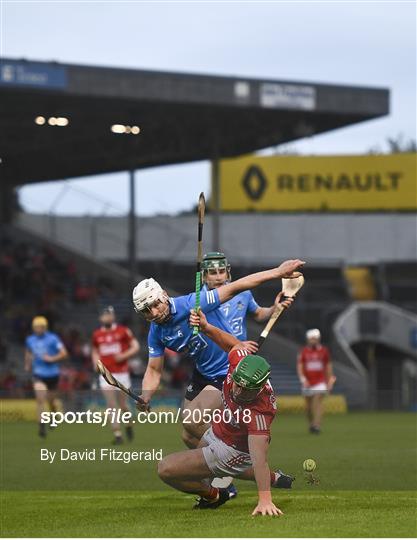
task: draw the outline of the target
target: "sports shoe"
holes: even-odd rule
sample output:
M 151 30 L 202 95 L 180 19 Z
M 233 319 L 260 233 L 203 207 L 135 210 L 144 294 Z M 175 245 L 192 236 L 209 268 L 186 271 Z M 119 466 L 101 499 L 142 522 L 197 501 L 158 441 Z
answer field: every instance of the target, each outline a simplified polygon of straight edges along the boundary
M 293 477 L 289 475 L 287 475 L 280 470 L 279 469 L 274 473 L 278 476 L 276 479 L 272 484 L 271 487 L 285 489 L 291 489 L 293 481 L 295 481 L 295 477 Z
M 131 426 L 126 426 L 126 436 L 128 440 L 128 441 L 132 441 L 134 437 L 133 427 Z
M 319 428 L 315 426 L 310 426 L 309 430 L 311 434 L 319 435 L 321 431 L 320 428 Z
M 217 500 L 213 501 L 208 500 L 201 497 L 197 498 L 197 502 L 192 509 L 206 510 L 207 509 L 215 509 L 224 504 L 229 500 L 229 491 L 226 489 L 219 489 L 219 495 Z

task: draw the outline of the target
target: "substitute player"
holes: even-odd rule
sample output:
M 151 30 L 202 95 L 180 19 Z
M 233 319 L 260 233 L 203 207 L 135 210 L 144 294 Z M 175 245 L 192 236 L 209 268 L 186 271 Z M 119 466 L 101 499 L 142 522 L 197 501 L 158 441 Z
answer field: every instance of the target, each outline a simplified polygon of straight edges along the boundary
M 140 349 L 139 343 L 133 335 L 130 329 L 125 326 L 116 323 L 115 311 L 111 305 L 102 310 L 99 320 L 101 324 L 100 328 L 94 331 L 92 338 L 92 358 L 94 366 L 97 367 L 97 361 L 99 358 L 104 365 L 124 386 L 129 387 L 131 386 L 128 363 L 128 360 L 136 355 Z M 118 389 L 110 385 L 100 375 L 99 380 L 100 387 L 103 392 L 106 402 L 107 408 L 119 408 L 123 411 L 129 411 L 125 394 Z M 113 444 L 122 444 L 123 440 L 120 424 L 114 423 L 112 426 L 114 437 Z M 131 425 L 126 425 L 126 435 L 129 441 L 133 439 L 133 429 Z
M 48 322 L 46 318 L 42 316 L 36 316 L 32 322 L 33 333 L 26 338 L 26 346 L 24 358 L 24 367 L 26 372 L 32 370 L 33 378 L 33 387 L 37 404 L 37 411 L 39 422 L 39 437 L 46 438 L 46 425 L 40 422 L 42 413 L 46 408 L 47 402 L 52 412 L 57 410 L 57 390 L 60 373 L 60 362 L 68 356 L 67 350 L 58 336 L 54 333 L 48 331 Z
M 332 366 L 328 349 L 321 344 L 321 332 L 317 329 L 311 329 L 306 332 L 306 346 L 300 351 L 297 362 L 297 371 L 300 382 L 302 386 L 302 394 L 305 396 L 307 417 L 309 425 L 309 431 L 313 434 L 320 434 L 322 415 L 322 404 L 323 396 L 332 391 L 336 378 L 333 374 Z
M 188 323 L 189 312 L 195 305 L 195 293 L 175 298 L 171 298 L 153 278 L 140 281 L 133 291 L 133 302 L 136 311 L 144 316 L 151 324 L 148 336 L 149 360 L 142 385 L 142 399 L 148 404 L 159 386 L 163 369 L 164 351 L 166 347 L 177 352 L 185 352 L 196 361 L 196 369 L 193 375 L 192 385 L 193 395 L 187 394 L 184 405 L 183 440 L 191 448 L 195 448 L 209 424 L 203 420 L 203 412 L 219 408 L 221 401 L 221 388 L 228 369 L 227 354 L 214 342 L 201 334 L 194 335 Z M 253 274 L 222 286 L 216 289 L 203 291 L 201 297 L 201 310 L 207 314 L 209 323 L 227 331 L 231 331 L 228 323 L 218 308 L 223 303 L 228 301 L 235 295 L 243 291 L 254 288 L 270 280 L 279 279 L 286 277 L 298 277 L 297 269 L 305 264 L 302 260 L 287 260 L 276 268 Z M 189 397 L 193 398 L 191 403 Z
M 273 306 L 267 307 L 262 307 L 257 304 L 250 289 L 236 295 L 226 302 L 221 305 L 220 309 L 230 325 L 233 333 L 239 340 L 244 341 L 247 339 L 247 333 L 246 320 L 249 313 L 256 322 L 262 322 L 268 319 L 272 315 L 277 303 L 277 298 Z M 204 285 L 203 289 L 211 290 L 231 282 L 231 267 L 224 253 L 218 252 L 211 252 L 204 255 L 201 266 L 202 272 L 202 277 Z
M 214 412 L 212 426 L 203 436 L 199 448 L 168 455 L 158 464 L 158 474 L 164 482 L 181 491 L 196 494 L 200 497 L 195 508 L 202 509 L 215 509 L 229 500 L 229 492 L 225 489 L 217 489 L 210 484 L 213 477 L 229 475 L 243 479 L 256 481 L 258 488 L 258 504 L 251 515 L 281 515 L 282 511 L 273 504 L 270 487 L 291 487 L 293 479 L 279 470 L 274 473 L 268 465 L 267 454 L 271 439 L 270 427 L 277 410 L 274 392 L 269 382 L 270 366 L 263 357 L 249 353 L 258 347 L 255 342 L 244 344 L 231 335 L 209 324 L 201 310 L 198 315 L 193 312 L 189 320 L 192 325 L 199 324 L 202 332 L 228 353 L 229 368 L 222 390 L 222 407 Z M 289 306 L 293 300 L 282 302 L 285 307 Z

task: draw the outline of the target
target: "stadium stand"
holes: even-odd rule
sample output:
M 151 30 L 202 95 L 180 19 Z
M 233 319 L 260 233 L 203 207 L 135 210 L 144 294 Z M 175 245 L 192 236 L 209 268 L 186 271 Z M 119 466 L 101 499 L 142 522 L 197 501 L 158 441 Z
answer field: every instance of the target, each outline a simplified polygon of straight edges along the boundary
M 31 330 L 31 320 L 37 313 L 46 316 L 52 329 L 60 334 L 70 354 L 70 360 L 64 365 L 61 386 L 75 388 L 84 386 L 91 377 L 91 369 L 87 335 L 83 333 L 82 328 L 77 325 L 67 323 L 65 313 L 71 305 L 89 304 L 93 306 L 101 288 L 100 282 L 96 282 L 87 275 L 80 275 L 72 261 L 59 258 L 52 248 L 46 245 L 37 245 L 13 239 L 4 234 L 0 240 L 1 251 L 0 258 L 0 306 L 1 342 L 9 342 L 9 350 L 2 353 L 0 389 L 10 395 L 16 395 L 30 391 L 30 383 L 27 376 L 22 371 L 22 355 L 25 339 Z
M 92 369 L 90 339 L 91 333 L 97 326 L 97 314 L 102 307 L 110 304 L 114 306 L 120 322 L 131 326 L 142 346 L 141 357 L 132 362 L 132 371 L 137 384 L 144 372 L 143 364 L 146 353 L 147 324 L 134 317 L 130 296 L 124 290 L 123 275 L 119 280 L 110 278 L 103 264 L 101 274 L 96 265 L 77 264 L 77 256 L 34 237 L 21 236 L 16 228 L 3 229 L 0 238 L 0 396 L 21 397 L 33 393 L 29 376 L 22 371 L 25 337 L 31 333 L 31 321 L 35 315 L 42 314 L 48 318 L 50 329 L 59 334 L 69 353 L 69 359 L 63 363 L 60 380 L 60 391 L 70 399 L 73 393 L 80 390 L 87 390 L 94 386 L 95 376 Z M 188 359 L 167 352 L 167 368 L 163 384 L 170 388 L 181 389 L 187 383 L 190 367 Z
M 382 299 L 393 304 L 413 312 L 417 312 L 417 263 L 414 261 L 396 263 L 382 263 L 378 266 L 377 273 L 377 280 L 380 287 Z
M 30 331 L 30 323 L 35 313 L 43 313 L 51 322 L 51 327 L 61 335 L 70 353 L 70 360 L 63 365 L 60 387 L 68 396 L 77 391 L 91 388 L 95 378 L 91 368 L 89 336 L 97 324 L 97 314 L 100 308 L 110 304 L 115 307 L 119 321 L 131 326 L 142 345 L 141 359 L 131 364 L 136 387 L 139 387 L 146 362 L 146 343 L 147 325 L 133 315 L 130 298 L 130 289 L 126 283 L 125 262 L 118 261 L 120 271 L 109 273 L 106 264 L 85 257 L 34 236 L 21 236 L 14 230 L 0 237 L 1 246 L 0 265 L 0 320 L 1 324 L 0 343 L 0 390 L 3 395 L 13 396 L 30 395 L 30 382 L 21 369 L 24 338 Z M 332 325 L 339 314 L 348 307 L 353 300 L 372 296 L 415 311 L 416 286 L 413 279 L 416 267 L 414 263 L 382 264 L 374 267 L 362 266 L 347 268 L 341 263 L 335 264 L 312 262 L 305 268 L 306 284 L 293 308 L 285 314 L 271 336 L 271 341 L 278 339 L 269 354 L 278 352 L 281 360 L 283 342 L 287 343 L 291 350 L 283 361 L 273 363 L 272 379 L 280 394 L 294 394 L 300 391 L 295 369 L 296 350 L 304 340 L 306 328 L 320 327 L 325 342 L 331 342 Z M 142 275 L 156 276 L 164 287 L 180 294 L 188 293 L 194 278 L 194 265 L 168 262 L 141 262 L 139 268 Z M 168 353 L 163 387 L 180 391 L 187 382 L 191 367 L 189 359 Z M 260 305 L 269 305 L 277 292 L 274 284 L 267 284 L 253 292 Z M 262 269 L 263 265 L 232 264 L 233 279 Z M 256 338 L 260 328 L 258 323 L 249 324 L 249 335 Z

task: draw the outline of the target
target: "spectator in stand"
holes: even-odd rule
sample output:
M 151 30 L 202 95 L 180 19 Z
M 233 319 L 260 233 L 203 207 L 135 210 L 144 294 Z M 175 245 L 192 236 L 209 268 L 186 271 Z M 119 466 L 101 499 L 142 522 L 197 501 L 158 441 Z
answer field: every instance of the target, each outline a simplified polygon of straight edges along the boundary
M 12 370 L 9 370 L 1 376 L 0 381 L 0 386 L 1 390 L 5 392 L 8 397 L 12 397 L 15 393 L 15 391 L 17 387 L 17 378 L 15 374 Z
M 306 345 L 299 353 L 297 364 L 297 373 L 302 386 L 302 394 L 305 396 L 307 417 L 309 425 L 309 431 L 313 434 L 320 434 L 321 428 L 323 396 L 332 391 L 336 378 L 333 374 L 332 365 L 328 349 L 321 344 L 321 332 L 317 329 L 311 329 L 306 332 Z
M 0 334 L 0 363 L 2 363 L 6 362 L 7 358 L 7 354 L 8 350 L 7 346 L 7 342 L 2 334 Z

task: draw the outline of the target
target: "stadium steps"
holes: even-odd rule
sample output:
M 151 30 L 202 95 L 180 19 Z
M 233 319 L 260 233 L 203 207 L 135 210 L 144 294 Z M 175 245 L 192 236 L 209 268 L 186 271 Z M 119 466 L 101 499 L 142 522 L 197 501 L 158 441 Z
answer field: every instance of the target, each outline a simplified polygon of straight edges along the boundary
M 15 240 L 34 244 L 40 247 L 47 246 L 51 247 L 60 259 L 67 262 L 73 262 L 80 273 L 95 277 L 106 278 L 115 286 L 114 294 L 119 295 L 125 295 L 129 296 L 132 288 L 128 271 L 117 265 L 109 262 L 103 262 L 72 249 L 67 246 L 51 240 L 50 238 L 43 236 L 25 228 L 21 225 L 3 225 L 4 233 Z M 135 283 L 143 278 L 138 274 L 135 278 Z
M 70 326 L 81 328 L 87 337 L 89 335 L 100 325 L 98 320 L 100 311 L 105 307 L 110 305 L 114 307 L 118 321 L 122 323 L 130 323 L 132 315 L 134 314 L 131 303 L 130 296 L 128 297 L 116 299 L 113 297 L 105 297 L 105 296 L 98 298 L 96 306 L 88 305 L 72 306 L 63 313 L 62 317 L 62 321 Z
M 98 325 L 98 315 L 97 310 L 91 306 L 81 306 L 77 307 L 72 307 L 66 310 L 62 317 L 63 322 L 70 327 L 75 327 L 80 329 L 84 334 L 87 338 Z
M 296 373 L 295 366 L 293 369 L 287 365 L 283 364 L 279 361 L 275 361 L 271 360 L 271 382 L 274 388 L 278 395 L 290 395 L 299 394 L 300 390 L 300 384 Z
M 416 314 L 384 302 L 370 301 L 368 302 L 356 302 L 352 304 L 338 317 L 333 326 L 333 336 L 332 349 L 338 359 L 336 374 L 339 378 L 343 378 L 347 391 L 348 404 L 355 407 L 365 407 L 370 405 L 372 400 L 371 385 L 372 381 L 365 361 L 361 361 L 355 349 L 360 344 L 380 345 L 396 351 L 396 358 L 411 359 L 417 359 L 417 352 L 415 347 L 417 320 Z

